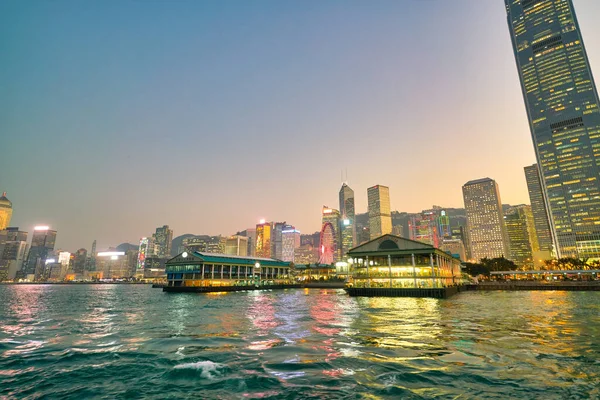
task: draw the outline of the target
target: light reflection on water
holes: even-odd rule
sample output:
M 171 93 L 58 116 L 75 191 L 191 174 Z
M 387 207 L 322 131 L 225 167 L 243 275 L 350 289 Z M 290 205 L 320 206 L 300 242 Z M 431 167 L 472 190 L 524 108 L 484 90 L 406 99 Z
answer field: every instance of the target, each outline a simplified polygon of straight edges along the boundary
M 290 398 L 305 397 L 326 398 L 555 398 L 600 396 L 600 368 L 598 344 L 600 340 L 600 294 L 575 292 L 499 292 L 465 293 L 446 300 L 398 298 L 349 298 L 340 290 L 296 290 L 231 293 L 214 296 L 165 293 L 147 286 L 129 285 L 25 285 L 0 287 L 0 377 L 0 397 L 42 396 L 68 398 L 134 397 L 163 398 L 166 393 L 179 398 L 193 393 L 206 398 Z

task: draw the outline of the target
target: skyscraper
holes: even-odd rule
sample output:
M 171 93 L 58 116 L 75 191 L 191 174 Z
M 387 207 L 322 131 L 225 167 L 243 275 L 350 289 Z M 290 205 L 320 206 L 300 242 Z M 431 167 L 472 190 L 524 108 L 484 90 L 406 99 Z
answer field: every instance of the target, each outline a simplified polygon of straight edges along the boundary
M 248 237 L 239 235 L 234 235 L 226 238 L 225 245 L 225 250 L 224 254 L 230 255 L 241 256 L 247 256 L 248 244 Z
M 391 210 L 390 201 L 389 188 L 381 185 L 377 185 L 367 189 L 368 201 L 369 226 L 370 232 L 370 240 L 392 232 Z
M 271 257 L 271 233 L 272 227 L 270 222 L 266 222 L 262 219 L 259 224 L 256 225 L 256 257 L 269 258 Z
M 164 225 L 164 226 L 157 228 L 154 235 L 154 242 L 157 247 L 157 256 L 162 258 L 166 258 L 170 257 L 171 253 L 171 247 L 173 236 L 173 230 L 169 229 L 169 225 Z
M 471 250 L 470 255 L 473 260 L 478 261 L 483 258 L 509 257 L 508 240 L 505 227 L 499 189 L 497 183 L 493 180 L 489 178 L 484 178 L 467 182 L 463 187 L 463 194 L 467 220 L 467 228 Z
M 545 202 L 537 163 L 524 168 L 525 172 L 531 206 L 531 209 L 535 226 L 535 229 L 540 251 L 546 252 L 549 256 L 552 251 L 552 240 L 547 211 Z
M 34 275 L 34 280 L 39 280 L 44 278 L 46 260 L 49 254 L 54 248 L 57 232 L 54 230 L 50 230 L 49 226 L 35 226 L 33 236 L 26 263 L 22 271 L 21 277 L 26 278 L 30 275 Z
M 340 258 L 341 245 L 340 234 L 340 215 L 339 211 L 323 205 L 322 214 L 322 226 L 320 235 L 319 262 L 323 264 L 331 264 L 338 261 Z
M 271 257 L 277 259 L 281 260 L 282 256 L 282 245 L 283 247 L 282 238 L 282 232 L 285 226 L 287 225 L 285 221 L 283 222 L 276 222 L 272 224 L 271 237 Z
M 280 260 L 290 262 L 295 262 L 295 251 L 300 245 L 300 237 L 301 233 L 295 227 L 290 225 L 286 225 L 282 232 L 282 256 Z
M 600 115 L 598 95 L 574 10 L 572 0 L 505 0 L 507 18 L 535 151 L 541 175 L 541 185 L 545 194 L 553 239 L 558 257 L 600 258 L 600 195 Z
M 534 265 L 534 253 L 538 251 L 539 247 L 535 230 L 531 206 L 527 205 L 521 205 L 512 207 L 505 212 L 505 222 L 509 244 L 510 255 L 509 258 L 518 265 L 531 269 Z
M 341 188 L 339 194 L 341 233 L 341 255 L 342 257 L 352 248 L 356 245 L 356 235 L 355 212 L 355 207 L 354 192 L 345 182 Z
M 4 230 L 9 226 L 13 211 L 11 202 L 6 196 L 6 192 L 4 192 L 0 198 L 0 230 Z

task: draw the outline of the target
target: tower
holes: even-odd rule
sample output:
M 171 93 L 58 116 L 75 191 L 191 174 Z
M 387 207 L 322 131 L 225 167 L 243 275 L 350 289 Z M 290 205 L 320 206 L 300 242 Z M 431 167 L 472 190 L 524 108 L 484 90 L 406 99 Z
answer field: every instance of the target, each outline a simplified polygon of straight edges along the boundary
M 0 198 L 0 230 L 4 230 L 9 226 L 13 211 L 12 207 L 12 203 L 6 196 L 6 192 L 4 192 Z
M 355 212 L 355 207 L 354 192 L 345 182 L 341 188 L 339 194 L 340 218 L 341 242 L 341 255 L 342 257 L 352 248 L 356 245 L 356 235 Z
M 540 172 L 540 181 L 548 211 L 550 228 L 558 257 L 600 258 L 600 200 L 600 118 L 599 99 L 575 13 L 572 0 L 505 0 L 507 19 L 531 133 Z
M 377 185 L 367 189 L 370 237 L 371 241 L 373 239 L 392 232 L 391 212 L 390 201 L 389 188 L 382 185 Z
M 499 189 L 497 183 L 493 180 L 489 178 L 485 178 L 467 182 L 462 188 L 467 219 L 467 229 L 470 241 L 471 253 L 471 258 L 477 261 L 483 258 L 509 257 L 508 240 L 503 215 Z

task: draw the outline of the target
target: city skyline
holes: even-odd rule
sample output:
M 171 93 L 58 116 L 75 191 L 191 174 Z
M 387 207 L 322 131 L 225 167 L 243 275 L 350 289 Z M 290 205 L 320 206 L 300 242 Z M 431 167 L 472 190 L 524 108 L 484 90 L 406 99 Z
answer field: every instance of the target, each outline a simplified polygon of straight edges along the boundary
M 253 77 L 245 87 L 242 81 L 224 91 L 209 90 L 216 99 L 195 97 L 174 75 L 182 71 L 182 79 L 192 77 L 193 88 L 201 87 L 203 70 L 186 70 L 201 61 L 196 57 L 187 58 L 182 49 L 194 32 L 193 14 L 182 22 L 177 34 L 152 45 L 138 38 L 156 21 L 165 23 L 180 10 L 172 10 L 159 18 L 160 4 L 154 4 L 143 19 L 127 30 L 124 22 L 136 6 L 125 6 L 123 21 L 108 20 L 123 30 L 123 37 L 110 37 L 97 57 L 108 56 L 109 67 L 92 68 L 91 60 L 75 57 L 112 25 L 99 22 L 94 31 L 84 26 L 90 17 L 76 4 L 68 13 L 27 32 L 29 24 L 40 23 L 41 11 L 25 11 L 20 4 L 1 5 L 4 32 L 15 39 L 9 50 L 9 63 L 0 67 L 10 79 L 7 92 L 0 96 L 0 129 L 11 134 L 3 139 L 9 154 L 0 161 L 0 191 L 7 191 L 14 208 L 11 224 L 31 233 L 34 225 L 45 224 L 58 231 L 56 248 L 79 249 L 97 239 L 100 247 L 138 240 L 163 224 L 169 224 L 177 236 L 182 233 L 230 234 L 255 225 L 258 218 L 292 221 L 302 233 L 318 231 L 321 204 L 335 204 L 340 168 L 348 168 L 349 184 L 356 192 L 356 212 L 363 213 L 367 208 L 365 189 L 379 182 L 392 188 L 392 210 L 417 212 L 434 204 L 462 208 L 460 187 L 465 181 L 490 176 L 501 185 L 504 202 L 512 204 L 530 203 L 521 169 L 535 160 L 506 23 L 504 5 L 501 1 L 470 4 L 473 12 L 486 22 L 468 20 L 461 28 L 450 18 L 443 22 L 440 16 L 455 13 L 453 6 L 438 1 L 438 7 L 414 3 L 367 8 L 355 2 L 343 8 L 334 3 L 296 15 L 293 5 L 276 5 L 269 15 L 261 17 L 256 6 L 246 6 L 251 15 L 245 29 L 253 29 L 266 19 L 272 24 L 263 29 L 282 29 L 283 24 L 311 22 L 310 28 L 297 35 L 288 30 L 259 56 L 274 55 L 283 72 L 262 74 L 259 69 L 271 65 L 261 58 L 251 69 L 242 69 L 243 75 Z M 138 44 L 150 63 L 159 61 L 165 51 L 187 67 L 155 62 L 152 71 L 132 81 L 123 93 L 128 102 L 111 104 L 119 79 L 142 65 L 114 58 L 127 52 L 116 44 L 122 38 L 126 44 Z M 600 62 L 600 31 L 592 22 L 600 12 L 598 2 L 574 0 L 593 72 L 598 70 Z M 215 112 L 214 107 L 227 105 L 226 110 L 239 110 L 232 96 L 242 86 L 246 95 L 260 96 L 258 87 L 272 77 L 275 81 L 264 89 L 270 102 L 261 102 L 239 118 L 248 123 L 244 130 L 230 122 L 231 116 Z M 239 61 L 254 60 L 241 48 L 259 43 L 260 33 L 244 41 L 240 31 L 231 32 L 222 46 L 208 46 L 201 31 L 196 37 L 215 54 Z M 428 15 L 466 43 L 457 56 L 445 51 L 443 43 L 433 42 L 432 24 L 417 27 Z M 393 54 L 421 50 L 401 40 L 403 29 L 419 29 L 424 44 L 433 46 L 421 65 Z M 67 51 L 61 48 L 45 73 L 38 77 L 21 63 L 46 63 L 48 55 L 37 40 L 44 35 L 48 49 L 67 39 Z M 205 143 L 218 153 L 231 155 L 233 169 L 220 169 L 195 157 Z M 411 168 L 411 147 L 434 154 L 446 154 L 447 164 L 440 166 L 438 157 L 421 169 Z M 380 144 L 373 139 L 388 141 L 379 158 L 362 167 L 352 155 Z M 224 17 L 219 33 L 240 16 L 234 11 L 182 3 L 186 7 Z M 409 78 L 418 72 L 420 66 L 432 87 L 439 91 L 440 100 L 430 100 Z M 211 134 L 191 134 L 211 129 L 190 116 L 205 107 L 215 114 Z M 330 94 L 314 106 L 309 104 L 324 93 L 311 95 L 299 86 L 329 85 Z M 466 60 L 477 51 L 479 41 L 499 51 L 479 58 L 473 65 Z M 144 102 L 147 85 L 164 74 L 172 87 L 161 86 Z M 439 125 L 409 106 L 422 107 L 427 100 L 439 117 Z M 254 179 L 233 180 L 242 165 L 253 165 Z M 195 190 L 184 172 L 206 170 Z M 166 159 L 176 154 L 176 170 L 166 170 L 167 162 L 149 162 L 148 158 Z M 58 86 L 71 61 L 76 69 L 68 85 Z M 467 86 L 466 94 L 455 99 L 459 107 L 446 112 L 446 103 Z M 371 32 L 362 36 L 350 33 L 357 22 Z M 62 37 L 76 28 L 83 34 L 83 41 Z M 417 184 L 433 174 L 439 181 L 432 187 Z M 467 153 L 469 163 L 480 164 L 477 177 L 463 162 Z M 267 164 L 256 163 L 260 150 L 270 153 Z M 57 3 L 56 10 L 42 10 L 53 15 L 65 11 L 65 3 Z M 329 29 L 328 21 L 347 17 L 348 21 Z M 290 53 L 280 45 L 287 40 L 300 55 Z M 236 74 L 231 68 L 216 79 L 217 83 Z M 172 101 L 160 118 L 149 115 Z M 335 157 L 318 158 L 318 154 L 329 148 Z M 333 73 L 351 65 L 348 72 L 336 79 Z M 272 126 L 262 122 L 272 113 L 277 114 Z M 299 78 L 301 85 L 285 86 L 290 78 Z M 99 107 L 106 119 L 85 109 Z M 436 65 L 441 57 L 449 64 L 446 70 Z M 480 145 L 482 154 L 470 154 L 471 147 Z M 288 63 L 309 59 L 300 67 L 291 67 Z M 292 157 L 308 162 L 292 165 L 287 158 Z M 276 24 L 271 18 L 279 12 L 283 21 Z M 401 163 L 389 155 L 402 151 Z M 500 124 L 504 131 L 499 138 L 494 126 Z M 315 68 L 340 59 L 328 69 Z M 402 29 L 403 18 L 415 20 Z M 486 86 L 488 93 L 479 92 L 474 86 Z M 230 134 L 237 129 L 249 139 Z M 96 78 L 109 88 L 100 91 Z M 60 22 L 66 27 L 49 33 Z M 74 101 L 81 100 L 82 105 L 72 108 Z M 206 203 L 196 201 L 201 192 Z M 318 32 L 329 39 L 320 42 Z M 484 148 L 495 150 L 493 158 Z M 258 132 L 265 132 L 265 139 L 259 139 Z M 32 140 L 40 146 L 27 147 Z

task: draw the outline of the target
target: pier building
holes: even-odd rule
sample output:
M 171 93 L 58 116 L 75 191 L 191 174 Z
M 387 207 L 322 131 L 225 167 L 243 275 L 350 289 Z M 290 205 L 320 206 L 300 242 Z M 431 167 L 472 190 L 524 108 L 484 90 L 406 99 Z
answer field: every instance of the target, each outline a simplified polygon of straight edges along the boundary
M 461 278 L 460 260 L 447 253 L 428 244 L 407 239 L 398 236 L 387 234 L 374 239 L 352 249 L 348 253 L 351 274 L 349 286 L 359 288 L 442 288 L 459 285 Z
M 290 286 L 294 283 L 290 273 L 291 263 L 268 258 L 246 257 L 212 253 L 192 252 L 184 252 L 166 262 L 167 284 L 164 291 L 199 291 L 197 292 L 220 290 L 227 291 Z

